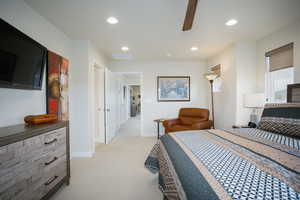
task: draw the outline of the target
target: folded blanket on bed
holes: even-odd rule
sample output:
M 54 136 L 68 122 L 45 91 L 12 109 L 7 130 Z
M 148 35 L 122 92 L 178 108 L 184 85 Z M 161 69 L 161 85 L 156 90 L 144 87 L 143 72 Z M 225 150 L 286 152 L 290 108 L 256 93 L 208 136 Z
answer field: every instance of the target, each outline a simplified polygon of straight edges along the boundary
M 204 200 L 216 199 L 300 199 L 300 140 L 286 136 L 272 133 L 257 129 L 231 129 L 225 130 L 187 131 L 163 136 L 157 144 L 153 148 L 144 165 L 153 173 L 159 172 L 159 185 L 164 194 L 167 199 L 175 199 L 187 200 L 206 199 Z

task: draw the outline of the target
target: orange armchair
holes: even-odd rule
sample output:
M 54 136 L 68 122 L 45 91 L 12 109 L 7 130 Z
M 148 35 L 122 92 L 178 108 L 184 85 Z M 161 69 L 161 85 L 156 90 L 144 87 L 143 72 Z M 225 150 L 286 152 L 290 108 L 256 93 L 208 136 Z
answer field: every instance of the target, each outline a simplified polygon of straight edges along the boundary
M 165 133 L 166 133 L 189 130 L 197 130 L 210 129 L 212 126 L 212 122 L 209 118 L 209 111 L 208 109 L 194 108 L 181 108 L 179 113 L 179 117 L 176 119 L 166 120 L 162 123 L 165 129 Z

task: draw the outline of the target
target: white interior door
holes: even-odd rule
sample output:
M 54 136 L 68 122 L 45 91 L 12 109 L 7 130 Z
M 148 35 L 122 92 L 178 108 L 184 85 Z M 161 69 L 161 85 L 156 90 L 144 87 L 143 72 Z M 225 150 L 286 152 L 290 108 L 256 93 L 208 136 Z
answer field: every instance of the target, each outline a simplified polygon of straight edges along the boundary
M 118 93 L 116 75 L 112 72 L 106 68 L 105 71 L 105 123 L 106 143 L 107 143 L 111 142 L 116 135 L 118 125 L 117 118 L 117 106 L 118 108 L 117 101 L 117 95 Z
M 105 107 L 105 89 L 104 87 L 105 83 L 104 74 L 105 76 L 104 69 L 104 68 L 98 66 L 94 66 L 94 92 L 95 96 L 94 94 L 95 101 L 94 99 L 95 105 L 94 107 L 95 111 L 95 124 L 94 122 L 95 130 L 95 141 L 98 142 L 104 143 L 105 141 L 105 115 L 104 111 Z

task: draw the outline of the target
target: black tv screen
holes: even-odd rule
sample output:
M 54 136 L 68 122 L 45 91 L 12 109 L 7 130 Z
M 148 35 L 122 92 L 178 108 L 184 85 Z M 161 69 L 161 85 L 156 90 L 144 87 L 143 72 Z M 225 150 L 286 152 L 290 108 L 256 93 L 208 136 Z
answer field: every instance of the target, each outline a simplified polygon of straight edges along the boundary
M 0 87 L 7 88 L 27 89 L 38 90 L 42 88 L 43 74 L 47 56 L 47 49 L 43 46 L 26 35 L 1 19 L 0 20 Z

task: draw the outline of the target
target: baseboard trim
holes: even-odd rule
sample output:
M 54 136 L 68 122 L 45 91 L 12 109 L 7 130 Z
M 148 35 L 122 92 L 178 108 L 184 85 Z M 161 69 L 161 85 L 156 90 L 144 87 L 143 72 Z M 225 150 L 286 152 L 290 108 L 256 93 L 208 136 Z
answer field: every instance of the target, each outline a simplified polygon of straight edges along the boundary
M 95 141 L 97 143 L 104 143 L 104 141 L 100 140 L 102 139 L 96 138 Z
M 94 152 L 72 152 L 71 154 L 71 158 L 80 158 L 85 157 L 89 158 L 93 157 Z

